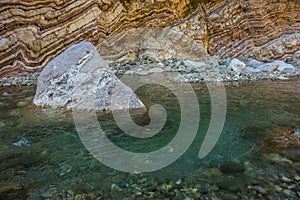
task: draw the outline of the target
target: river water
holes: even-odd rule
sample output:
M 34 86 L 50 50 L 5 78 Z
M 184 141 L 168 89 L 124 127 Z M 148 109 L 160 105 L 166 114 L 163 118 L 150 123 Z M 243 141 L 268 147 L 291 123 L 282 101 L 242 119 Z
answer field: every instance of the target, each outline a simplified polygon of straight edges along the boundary
M 200 84 L 191 84 L 198 99 L 200 111 L 200 121 L 197 134 L 192 144 L 180 158 L 168 166 L 156 171 L 143 173 L 139 172 L 128 173 L 115 170 L 103 164 L 90 154 L 79 137 L 70 111 L 60 111 L 52 109 L 42 109 L 34 107 L 31 102 L 35 91 L 35 87 L 1 88 L 0 94 L 0 199 L 187 199 L 295 199 L 300 198 L 300 138 L 300 79 L 296 78 L 288 81 L 265 81 L 232 83 L 226 84 L 227 108 L 225 124 L 220 137 L 213 149 L 206 157 L 199 159 L 198 153 L 210 123 L 211 117 L 211 100 L 206 85 Z M 167 88 L 156 85 L 149 85 L 141 88 L 136 92 L 148 108 L 153 104 L 162 104 L 166 109 L 168 118 L 162 130 L 155 136 L 144 139 L 131 137 L 126 134 L 117 126 L 111 113 L 98 113 L 98 120 L 106 136 L 116 145 L 128 151 L 139 153 L 151 152 L 162 148 L 176 136 L 180 123 L 180 107 L 175 95 Z M 147 125 L 150 121 L 148 113 L 132 112 L 132 117 L 138 125 Z M 186 135 L 190 134 L 187 129 Z

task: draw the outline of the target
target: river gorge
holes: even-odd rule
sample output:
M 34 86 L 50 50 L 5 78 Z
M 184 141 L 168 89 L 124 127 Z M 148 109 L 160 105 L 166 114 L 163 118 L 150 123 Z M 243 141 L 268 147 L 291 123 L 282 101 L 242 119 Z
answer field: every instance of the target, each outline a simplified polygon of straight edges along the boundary
M 198 199 L 227 200 L 240 199 L 300 199 L 300 5 L 298 0 L 166 0 L 124 0 L 14 1 L 0 1 L 0 191 L 0 199 L 7 200 L 25 199 L 30 200 L 66 199 L 70 200 L 169 199 L 189 200 Z

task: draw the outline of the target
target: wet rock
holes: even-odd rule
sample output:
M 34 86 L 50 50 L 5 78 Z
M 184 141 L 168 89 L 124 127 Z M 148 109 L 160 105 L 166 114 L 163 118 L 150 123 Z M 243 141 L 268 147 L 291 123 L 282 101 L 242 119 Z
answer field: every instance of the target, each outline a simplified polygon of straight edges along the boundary
M 11 110 L 8 114 L 8 116 L 13 117 L 18 117 L 22 116 L 22 115 L 19 108 L 17 109 Z
M 78 194 L 80 195 L 76 195 L 74 199 L 77 200 L 85 200 L 89 199 L 89 198 L 88 194 Z
M 27 140 L 29 139 L 22 137 L 24 138 L 22 138 L 17 142 L 13 143 L 14 146 L 21 147 L 28 147 L 32 144 Z
M 201 199 L 202 197 L 203 196 L 199 193 L 194 193 L 193 197 L 195 198 L 193 199 Z
M 264 156 L 265 158 L 277 163 L 285 163 L 292 164 L 294 163 L 290 160 L 284 157 L 279 155 L 280 154 L 273 153 L 269 153 L 271 154 L 263 154 L 263 158 Z
M 39 195 L 40 197 L 45 198 L 54 198 L 60 196 L 60 195 L 56 187 L 55 186 L 51 186 L 51 187 L 45 190 L 40 192 Z
M 236 192 L 241 190 L 241 187 L 244 185 L 240 185 L 238 181 L 237 181 L 233 178 L 225 178 L 217 182 L 217 185 L 218 187 L 229 191 Z
M 162 190 L 164 190 L 168 192 L 171 190 L 173 189 L 171 188 L 173 188 L 171 184 L 167 184 L 165 182 L 162 186 Z
M 286 189 L 285 190 L 284 188 L 283 193 L 289 197 L 295 197 L 296 195 L 296 193 L 294 191 Z
M 21 199 L 25 199 L 26 194 L 26 190 L 24 187 L 24 182 L 20 181 L 7 181 L 1 180 L 0 187 L 0 199 L 11 200 Z
M 21 101 L 17 103 L 17 107 L 21 107 L 19 108 L 25 107 L 29 105 L 29 102 L 25 101 Z
M 2 128 L 6 126 L 6 123 L 2 121 L 0 121 L 0 128 Z
M 1 181 L 0 186 L 0 193 L 4 193 L 12 190 L 19 190 L 23 188 L 24 187 L 24 183 L 20 181 Z
M 284 153 L 286 157 L 294 162 L 300 162 L 300 148 L 287 148 L 289 149 L 285 149 Z
M 116 184 L 114 183 L 111 185 L 110 194 L 113 199 L 119 199 L 123 198 L 123 192 L 122 188 L 121 188 Z
M 8 97 L 12 95 L 7 92 L 4 92 L 2 95 L 4 97 Z
M 245 169 L 245 166 L 243 164 L 236 162 L 231 162 L 227 163 L 222 163 L 220 168 L 222 172 L 227 173 L 244 173 Z
M 300 172 L 300 162 L 297 162 L 292 165 L 296 172 L 297 171 L 299 174 Z
M 275 152 L 279 154 L 284 155 L 289 158 L 296 161 L 299 159 L 300 151 L 299 152 L 300 146 L 300 139 L 297 135 L 297 130 L 296 130 L 292 128 L 280 127 L 275 127 L 277 128 L 273 128 L 269 133 L 264 134 L 265 143 L 264 147 L 264 151 L 269 152 L 267 151 L 274 152 Z
M 210 174 L 214 176 L 218 176 L 222 175 L 222 172 L 217 168 L 210 168 L 209 171 Z
M 98 53 L 95 47 L 90 42 L 81 42 L 70 47 L 52 61 L 44 68 L 39 77 L 36 93 L 33 101 L 35 105 L 43 107 L 47 106 L 55 108 L 72 109 L 97 110 L 124 110 L 132 108 L 139 109 L 143 109 L 145 108 L 143 104 L 137 97 L 130 88 L 123 84 L 114 74 Z M 111 97 L 118 103 L 111 104 Z M 129 104 L 124 96 L 130 98 Z
M 280 178 L 282 179 L 281 180 L 285 182 L 289 183 L 293 182 L 293 180 L 284 176 Z
M 256 190 L 260 193 L 264 195 L 268 194 L 268 193 L 263 187 L 259 186 L 254 186 L 253 188 Z
M 220 195 L 221 198 L 225 200 L 238 200 L 239 198 L 239 197 L 232 193 L 228 192 L 221 192 Z

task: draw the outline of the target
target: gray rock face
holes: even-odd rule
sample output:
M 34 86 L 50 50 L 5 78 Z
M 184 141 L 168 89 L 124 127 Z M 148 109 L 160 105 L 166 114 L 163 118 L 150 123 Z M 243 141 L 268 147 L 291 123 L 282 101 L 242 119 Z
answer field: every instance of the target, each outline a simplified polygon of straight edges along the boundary
M 130 88 L 125 85 L 116 77 L 112 71 L 100 56 L 94 46 L 89 42 L 81 42 L 70 47 L 52 61 L 44 68 L 39 77 L 38 80 L 36 93 L 33 101 L 35 105 L 43 107 L 48 107 L 68 109 L 78 109 L 104 111 L 117 110 L 140 109 L 144 109 L 145 107 L 141 101 L 140 101 Z

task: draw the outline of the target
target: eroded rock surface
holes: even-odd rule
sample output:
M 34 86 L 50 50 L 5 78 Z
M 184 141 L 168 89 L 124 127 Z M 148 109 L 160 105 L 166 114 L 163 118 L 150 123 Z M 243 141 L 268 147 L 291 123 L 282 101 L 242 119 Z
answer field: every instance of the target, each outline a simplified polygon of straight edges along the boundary
M 48 64 L 41 73 L 38 79 L 37 90 L 33 101 L 36 106 L 71 109 L 97 110 L 101 111 L 136 109 L 143 109 L 144 105 L 137 97 L 130 88 L 125 85 L 116 77 L 112 71 L 100 56 L 94 46 L 89 42 L 82 42 L 72 46 L 57 57 Z M 130 102 L 126 101 L 126 97 L 130 98 Z M 114 103 L 110 100 L 114 97 Z
M 53 58 L 73 44 L 84 40 L 91 41 L 97 48 L 106 61 L 120 61 L 138 53 L 140 46 L 135 44 L 143 44 L 144 37 L 133 37 L 129 40 L 124 41 L 124 35 L 130 35 L 135 28 L 165 27 L 169 30 L 179 29 L 176 35 L 190 37 L 193 42 L 189 43 L 174 38 L 175 43 L 184 48 L 183 50 L 171 45 L 170 49 L 160 50 L 164 41 L 159 36 L 157 41 L 152 43 L 151 50 L 145 53 L 158 55 L 163 58 L 170 58 L 174 55 L 188 53 L 185 49 L 196 50 L 202 47 L 211 55 L 223 58 L 245 56 L 262 60 L 294 60 L 299 63 L 300 57 L 300 3 L 296 0 L 226 0 L 222 1 L 218 0 L 210 1 L 206 4 L 199 5 L 198 9 L 190 9 L 190 1 L 183 0 L 165 1 L 149 1 L 139 0 L 127 1 L 97 0 L 85 1 L 81 0 L 59 1 L 51 1 L 47 0 L 35 2 L 27 0 L 23 1 L 13 1 L 5 0 L 0 2 L 0 77 L 5 77 L 39 71 Z M 152 52 L 153 48 L 160 51 Z M 191 45 L 197 43 L 197 47 Z

